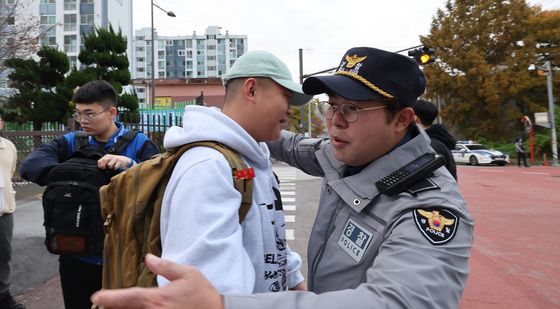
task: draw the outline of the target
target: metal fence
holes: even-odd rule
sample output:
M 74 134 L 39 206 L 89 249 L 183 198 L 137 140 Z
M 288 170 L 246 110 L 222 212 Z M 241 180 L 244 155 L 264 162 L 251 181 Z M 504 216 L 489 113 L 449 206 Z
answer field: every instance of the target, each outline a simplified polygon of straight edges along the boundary
M 20 177 L 20 170 L 21 162 L 36 148 L 41 144 L 50 142 L 56 138 L 73 130 L 79 129 L 79 125 L 71 119 L 67 125 L 56 123 L 44 123 L 41 131 L 31 131 L 32 124 L 22 124 L 6 123 L 4 131 L 0 131 L 0 136 L 4 137 L 13 142 L 16 147 L 18 156 L 16 171 L 14 174 L 13 181 L 16 186 L 27 184 L 27 182 Z M 165 132 L 169 127 L 174 125 L 179 126 L 182 122 L 182 116 L 175 113 L 163 113 L 147 115 L 143 114 L 137 114 L 133 115 L 120 113 L 119 120 L 125 128 L 131 129 L 133 128 L 138 129 L 145 133 L 151 140 L 163 150 L 163 137 Z

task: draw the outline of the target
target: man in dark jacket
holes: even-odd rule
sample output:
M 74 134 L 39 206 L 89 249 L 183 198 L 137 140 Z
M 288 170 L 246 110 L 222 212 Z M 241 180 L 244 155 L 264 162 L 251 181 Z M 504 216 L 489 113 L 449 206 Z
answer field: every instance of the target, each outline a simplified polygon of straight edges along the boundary
M 446 159 L 446 168 L 457 181 L 456 165 L 452 155 L 451 150 L 455 148 L 456 140 L 443 125 L 438 124 L 432 125 L 432 124 L 438 115 L 438 111 L 434 104 L 430 102 L 422 100 L 418 100 L 416 104 L 413 108 L 416 115 L 416 122 L 423 127 L 427 134 L 431 139 L 431 146 L 435 151 Z

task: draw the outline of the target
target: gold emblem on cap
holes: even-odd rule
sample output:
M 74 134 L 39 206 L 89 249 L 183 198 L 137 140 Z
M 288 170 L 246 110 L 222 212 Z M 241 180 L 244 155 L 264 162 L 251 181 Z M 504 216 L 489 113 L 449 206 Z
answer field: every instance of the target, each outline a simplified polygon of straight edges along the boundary
M 439 211 L 433 211 L 431 212 L 425 211 L 421 209 L 417 209 L 418 212 L 424 217 L 428 219 L 429 227 L 437 231 L 441 232 L 445 226 L 454 224 L 455 220 L 456 219 L 449 219 L 439 214 Z
M 353 56 L 347 55 L 345 57 L 346 62 L 347 60 L 346 68 L 352 68 L 358 63 L 363 61 L 368 57 L 366 56 L 360 57 L 356 54 L 352 55 Z

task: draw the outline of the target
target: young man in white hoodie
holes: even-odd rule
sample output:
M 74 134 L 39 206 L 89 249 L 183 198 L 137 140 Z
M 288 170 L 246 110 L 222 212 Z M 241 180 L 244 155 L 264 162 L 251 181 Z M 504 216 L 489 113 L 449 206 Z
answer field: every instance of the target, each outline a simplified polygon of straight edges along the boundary
M 262 51 L 253 51 L 245 54 L 237 60 L 225 77 L 226 95 L 223 110 L 198 106 L 186 106 L 182 127 L 172 127 L 165 134 L 164 147 L 171 148 L 198 141 L 217 141 L 237 151 L 248 166 L 254 169 L 253 190 L 253 203 L 243 222 L 239 223 L 238 213 L 242 195 L 234 188 L 231 169 L 225 157 L 216 150 L 206 147 L 196 147 L 186 152 L 180 159 L 175 167 L 165 192 L 161 216 L 162 258 L 197 267 L 221 293 L 248 293 L 275 292 L 290 289 L 304 289 L 303 277 L 300 271 L 301 259 L 298 254 L 291 252 L 286 242 L 284 216 L 277 182 L 273 174 L 267 146 L 264 142 L 279 139 L 282 127 L 287 123 L 291 110 L 289 105 L 303 105 L 312 98 L 302 93 L 301 86 L 291 80 L 291 75 L 286 65 L 272 54 Z M 160 286 L 168 282 L 160 276 L 158 282 Z

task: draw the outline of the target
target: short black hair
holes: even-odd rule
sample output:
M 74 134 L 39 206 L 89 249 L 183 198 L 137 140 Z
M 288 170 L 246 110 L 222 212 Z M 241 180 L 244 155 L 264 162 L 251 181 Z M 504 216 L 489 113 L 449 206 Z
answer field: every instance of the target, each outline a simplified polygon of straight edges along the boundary
M 117 94 L 113 86 L 109 83 L 105 81 L 101 80 L 95 80 L 89 82 L 78 88 L 72 99 L 73 103 L 88 104 L 98 103 L 102 105 L 113 106 L 117 107 Z
M 0 109 L 0 120 L 4 120 L 4 113 L 2 109 Z
M 416 115 L 424 126 L 431 126 L 434 121 L 438 115 L 438 111 L 435 105 L 432 103 L 428 101 L 422 100 L 418 100 L 413 108 Z

